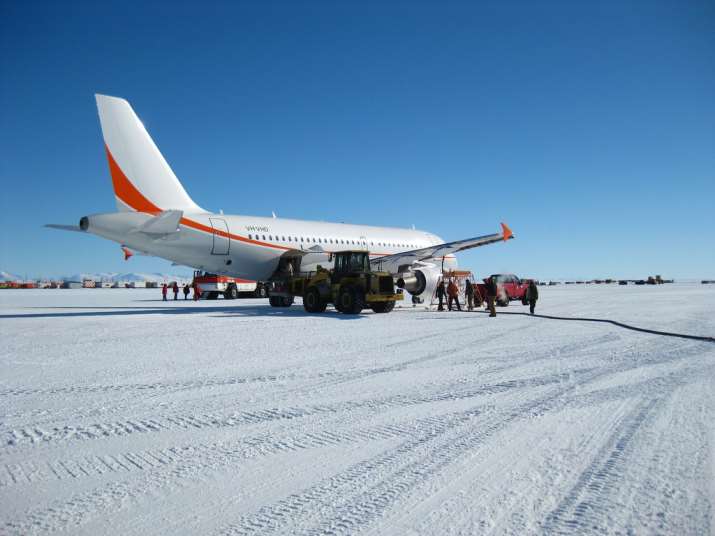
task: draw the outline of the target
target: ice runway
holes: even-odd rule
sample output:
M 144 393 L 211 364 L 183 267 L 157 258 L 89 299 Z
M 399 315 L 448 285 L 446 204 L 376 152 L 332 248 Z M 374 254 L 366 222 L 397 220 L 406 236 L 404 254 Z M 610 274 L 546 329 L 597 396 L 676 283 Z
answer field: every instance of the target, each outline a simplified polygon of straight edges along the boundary
M 635 332 L 612 325 L 501 315 L 494 319 L 479 313 L 442 313 L 406 308 L 387 315 L 307 315 L 300 306 L 272 310 L 265 301 L 161 302 L 159 290 L 0 290 L 0 534 L 356 534 L 712 534 L 715 528 L 715 344 Z M 677 284 L 654 287 L 584 286 L 541 287 L 537 312 L 561 316 L 606 318 L 645 328 L 704 336 L 715 336 L 715 286 Z M 502 311 L 525 311 L 515 303 Z

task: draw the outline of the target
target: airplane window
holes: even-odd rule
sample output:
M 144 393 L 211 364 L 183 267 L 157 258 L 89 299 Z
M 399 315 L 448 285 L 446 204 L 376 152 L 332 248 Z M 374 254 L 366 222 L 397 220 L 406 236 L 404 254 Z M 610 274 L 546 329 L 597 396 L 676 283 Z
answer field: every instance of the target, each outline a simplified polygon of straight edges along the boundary
M 286 240 L 284 235 L 283 237 L 282 235 L 281 240 L 285 242 Z
M 252 235 L 250 233 L 248 236 L 249 239 L 252 239 Z
M 273 239 L 272 235 L 269 235 L 268 238 L 271 242 Z
M 265 240 L 266 240 L 266 235 L 262 235 L 262 239 Z

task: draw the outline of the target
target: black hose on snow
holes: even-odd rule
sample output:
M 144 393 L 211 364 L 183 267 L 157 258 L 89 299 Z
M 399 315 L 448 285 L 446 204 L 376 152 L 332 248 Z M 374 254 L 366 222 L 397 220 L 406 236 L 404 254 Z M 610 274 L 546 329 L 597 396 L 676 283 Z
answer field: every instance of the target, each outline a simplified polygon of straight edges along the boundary
M 521 312 L 511 312 L 501 311 L 497 314 L 519 315 L 538 318 L 561 320 L 584 321 L 589 322 L 608 323 L 620 327 L 640 332 L 666 336 L 675 337 L 708 342 L 715 342 L 715 337 L 701 336 L 654 330 L 633 326 L 616 321 L 608 319 L 577 317 L 562 317 L 549 315 L 533 314 Z M 488 313 L 489 311 L 478 310 L 471 312 Z

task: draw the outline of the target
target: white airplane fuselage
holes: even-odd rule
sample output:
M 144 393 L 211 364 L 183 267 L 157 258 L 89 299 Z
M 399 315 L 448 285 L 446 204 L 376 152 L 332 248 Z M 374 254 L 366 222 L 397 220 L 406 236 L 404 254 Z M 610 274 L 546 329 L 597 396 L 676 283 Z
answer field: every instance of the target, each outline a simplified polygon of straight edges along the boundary
M 442 243 L 442 239 L 434 234 L 418 230 L 287 219 L 205 213 L 183 214 L 179 224 L 179 232 L 157 237 L 137 231 L 153 215 L 128 211 L 88 216 L 84 225 L 87 232 L 115 241 L 139 252 L 163 258 L 179 264 L 214 273 L 224 274 L 243 279 L 263 281 L 268 280 L 275 271 L 282 256 L 302 256 L 310 252 L 310 257 L 327 262 L 330 253 L 350 249 L 368 250 L 372 259 Z M 449 254 L 444 260 L 444 268 L 456 268 L 456 258 Z

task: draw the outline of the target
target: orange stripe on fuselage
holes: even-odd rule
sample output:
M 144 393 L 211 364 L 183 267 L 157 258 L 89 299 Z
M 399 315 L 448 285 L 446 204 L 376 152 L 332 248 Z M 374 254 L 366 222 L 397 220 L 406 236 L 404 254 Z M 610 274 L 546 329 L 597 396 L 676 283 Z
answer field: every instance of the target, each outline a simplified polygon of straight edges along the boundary
M 106 144 L 105 145 L 115 195 L 125 204 L 136 211 L 154 215 L 160 214 L 163 210 L 155 205 L 142 194 L 131 182 L 124 173 L 115 160 Z M 225 232 L 184 217 L 180 218 L 180 224 L 200 231 L 251 244 L 287 251 L 295 248 L 287 247 L 255 240 Z M 372 253 L 371 256 L 388 256 L 393 254 L 387 253 Z

